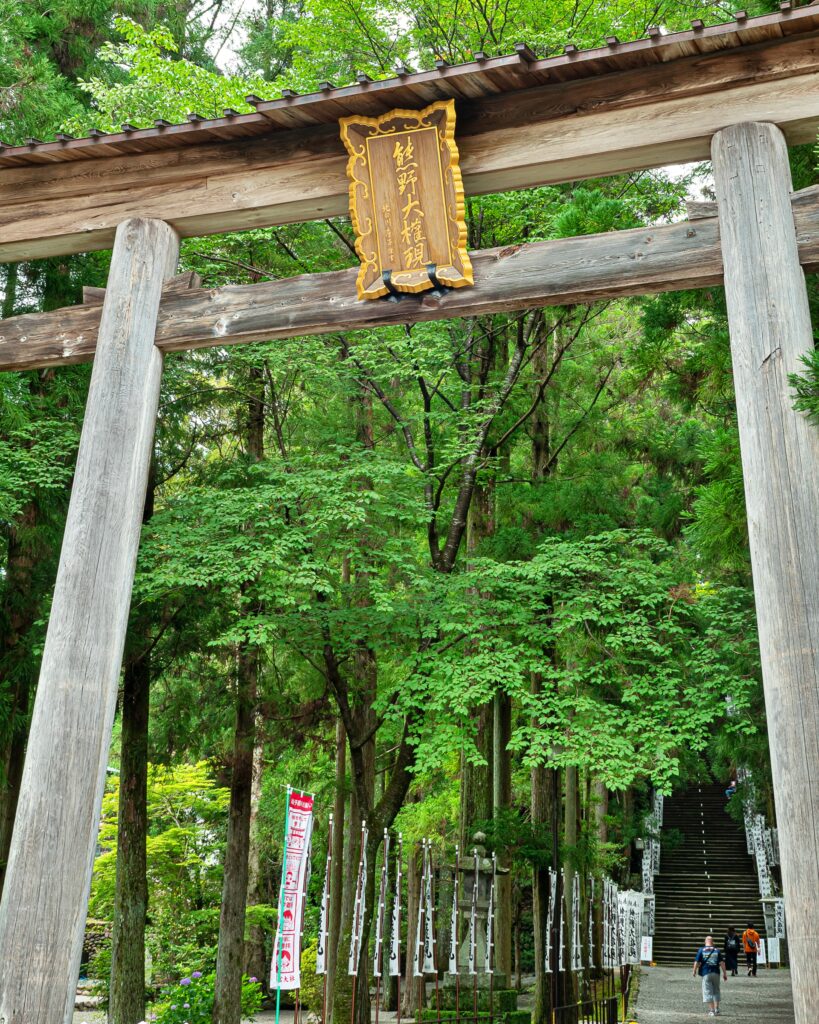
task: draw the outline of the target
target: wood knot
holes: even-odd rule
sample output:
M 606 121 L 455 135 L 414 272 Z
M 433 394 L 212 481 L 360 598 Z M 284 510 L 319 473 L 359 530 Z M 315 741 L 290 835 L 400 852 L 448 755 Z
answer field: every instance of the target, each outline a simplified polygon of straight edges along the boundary
M 503 259 L 511 256 L 518 252 L 522 248 L 522 244 L 514 244 L 516 245 L 509 246 L 501 250 L 498 254 L 498 259 Z

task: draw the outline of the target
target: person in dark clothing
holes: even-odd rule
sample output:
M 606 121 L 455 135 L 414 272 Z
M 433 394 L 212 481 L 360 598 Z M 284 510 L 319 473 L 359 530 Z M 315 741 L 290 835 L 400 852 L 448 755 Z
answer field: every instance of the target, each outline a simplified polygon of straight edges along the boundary
M 738 958 L 740 951 L 741 941 L 733 926 L 728 928 L 727 933 L 724 939 L 724 949 L 726 969 L 733 976 L 738 976 Z

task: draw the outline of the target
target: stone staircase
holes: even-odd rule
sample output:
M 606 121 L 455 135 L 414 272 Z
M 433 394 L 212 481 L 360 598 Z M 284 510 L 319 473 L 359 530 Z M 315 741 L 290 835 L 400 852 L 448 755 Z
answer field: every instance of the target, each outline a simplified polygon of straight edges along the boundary
M 749 922 L 753 922 L 761 936 L 765 936 L 763 915 L 754 861 L 747 852 L 744 830 L 727 813 L 723 786 L 704 781 L 665 801 L 663 831 L 675 829 L 684 835 L 682 843 L 673 850 L 664 845 L 661 852 L 660 873 L 654 880 L 656 915 L 653 955 L 656 964 L 690 967 L 706 934 L 712 934 L 718 947 L 722 948 L 724 936 L 730 924 L 741 934 Z M 745 957 L 740 954 L 740 967 Z

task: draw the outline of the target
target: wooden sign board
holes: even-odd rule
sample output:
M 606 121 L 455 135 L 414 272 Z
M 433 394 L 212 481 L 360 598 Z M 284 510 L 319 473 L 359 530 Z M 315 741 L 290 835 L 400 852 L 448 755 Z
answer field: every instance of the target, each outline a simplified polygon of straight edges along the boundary
M 361 261 L 357 285 L 359 299 L 375 299 L 393 292 L 418 293 L 436 286 L 459 287 L 473 284 L 472 268 L 466 248 L 466 226 L 464 216 L 464 195 L 457 148 L 454 137 L 455 117 L 454 100 L 439 101 L 419 111 L 393 110 L 376 118 L 352 117 L 341 119 L 341 137 L 349 154 L 347 169 L 351 217 L 356 236 L 356 249 Z

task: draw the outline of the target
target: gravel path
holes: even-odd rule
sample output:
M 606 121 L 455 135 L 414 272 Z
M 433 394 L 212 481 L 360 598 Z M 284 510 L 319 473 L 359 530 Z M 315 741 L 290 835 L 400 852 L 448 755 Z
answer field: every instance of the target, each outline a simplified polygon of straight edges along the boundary
M 793 1024 L 794 1018 L 789 970 L 785 969 L 760 969 L 757 978 L 748 978 L 742 971 L 738 977 L 729 977 L 727 982 L 722 982 L 721 1018 L 741 1021 L 745 1024 Z M 707 1019 L 707 1009 L 701 1001 L 701 979 L 693 978 L 689 969 L 658 967 L 650 968 L 642 967 L 640 973 L 640 985 L 635 1019 L 641 1024 L 684 1024 L 684 1022 Z

